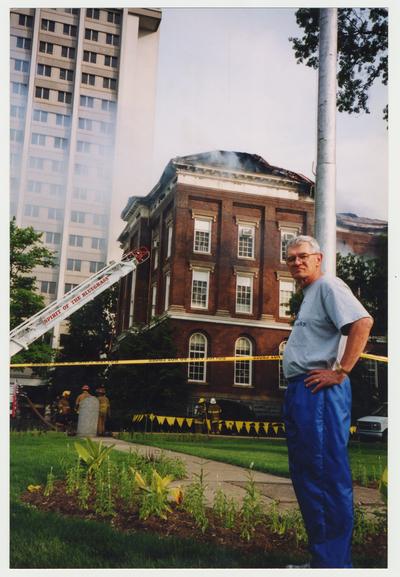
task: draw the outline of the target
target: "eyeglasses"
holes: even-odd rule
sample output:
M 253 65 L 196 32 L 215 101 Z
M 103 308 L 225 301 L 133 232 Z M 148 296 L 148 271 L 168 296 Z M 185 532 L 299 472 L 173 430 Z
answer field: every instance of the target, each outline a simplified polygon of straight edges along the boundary
M 319 253 L 302 253 L 300 254 L 289 256 L 286 258 L 286 262 L 288 265 L 293 264 L 295 263 L 297 258 L 304 262 L 305 260 L 306 262 L 311 255 L 321 254 Z

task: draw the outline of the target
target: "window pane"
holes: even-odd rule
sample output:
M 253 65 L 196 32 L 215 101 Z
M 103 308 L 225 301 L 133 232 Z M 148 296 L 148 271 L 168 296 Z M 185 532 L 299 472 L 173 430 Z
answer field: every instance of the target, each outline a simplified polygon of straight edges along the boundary
M 234 366 L 234 380 L 235 384 L 246 385 L 248 386 L 251 385 L 251 375 L 252 361 L 248 360 L 242 360 L 240 361 L 235 361 Z M 250 341 L 246 337 L 241 337 L 236 341 L 235 348 L 235 356 L 239 357 L 242 356 L 248 356 L 252 354 L 252 345 Z
M 237 276 L 236 297 L 236 312 L 243 313 L 252 313 L 252 289 L 253 279 L 250 277 Z
M 189 346 L 189 358 L 205 358 L 207 353 L 207 344 L 206 337 L 200 333 L 196 333 L 190 337 Z M 189 363 L 188 368 L 188 376 L 189 380 L 204 382 L 206 379 L 206 364 L 202 362 L 197 363 Z
M 254 235 L 255 229 L 251 226 L 245 226 L 239 225 L 238 252 L 238 256 L 241 257 L 254 258 Z
M 207 308 L 208 302 L 208 285 L 209 273 L 204 271 L 195 271 L 194 269 L 192 280 L 192 306 L 200 308 Z

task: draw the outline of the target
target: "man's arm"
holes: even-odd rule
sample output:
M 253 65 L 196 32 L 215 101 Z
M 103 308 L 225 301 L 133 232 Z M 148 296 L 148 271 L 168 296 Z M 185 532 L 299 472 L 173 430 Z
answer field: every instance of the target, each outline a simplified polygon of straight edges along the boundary
M 346 376 L 352 369 L 358 360 L 366 345 L 374 320 L 370 317 L 365 317 L 353 322 L 350 326 L 346 346 L 341 361 L 341 366 L 345 372 L 340 372 L 333 370 L 316 369 L 309 372 L 309 377 L 304 380 L 306 387 L 314 386 L 312 393 L 316 393 L 321 389 L 325 387 L 329 387 L 342 382 Z
M 341 365 L 347 373 L 351 371 L 358 360 L 365 347 L 374 322 L 371 317 L 366 317 L 356 321 L 350 325 L 346 346 L 341 361 Z

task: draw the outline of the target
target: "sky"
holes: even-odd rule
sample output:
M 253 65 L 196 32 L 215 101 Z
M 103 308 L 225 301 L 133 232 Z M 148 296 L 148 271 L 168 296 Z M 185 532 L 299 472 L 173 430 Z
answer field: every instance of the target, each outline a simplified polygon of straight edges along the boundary
M 153 179 L 155 184 L 168 161 L 174 157 L 212 150 L 231 150 L 258 154 L 271 164 L 301 173 L 315 181 L 318 72 L 301 64 L 297 64 L 288 37 L 302 35 L 295 21 L 295 10 L 288 8 L 188 8 L 162 8 L 159 51 L 154 144 Z M 337 113 L 337 212 L 353 212 L 361 216 L 386 220 L 388 216 L 388 127 L 382 116 L 382 110 L 387 101 L 387 88 L 379 84 L 371 90 L 370 114 Z

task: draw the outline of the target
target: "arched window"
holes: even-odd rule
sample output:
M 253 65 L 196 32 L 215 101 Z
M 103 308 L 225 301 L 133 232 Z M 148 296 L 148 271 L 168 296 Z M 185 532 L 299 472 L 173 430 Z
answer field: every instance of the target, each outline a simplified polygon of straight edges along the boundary
M 244 386 L 252 386 L 252 360 L 238 360 L 234 362 L 234 384 Z M 251 356 L 253 353 L 253 347 L 252 343 L 247 337 L 241 337 L 236 340 L 235 345 L 235 357 L 247 356 Z
M 282 360 L 279 360 L 279 376 L 278 374 L 279 382 L 279 389 L 286 389 L 287 387 L 287 381 L 284 375 L 283 370 L 283 365 Z M 282 341 L 279 345 L 279 355 L 282 355 L 284 351 L 287 341 L 285 340 L 286 341 Z
M 205 335 L 201 333 L 195 333 L 191 335 L 189 342 L 189 358 L 205 358 L 207 355 L 207 339 Z M 202 362 L 198 363 L 194 362 L 188 364 L 188 378 L 190 381 L 205 382 L 206 380 L 206 363 Z

